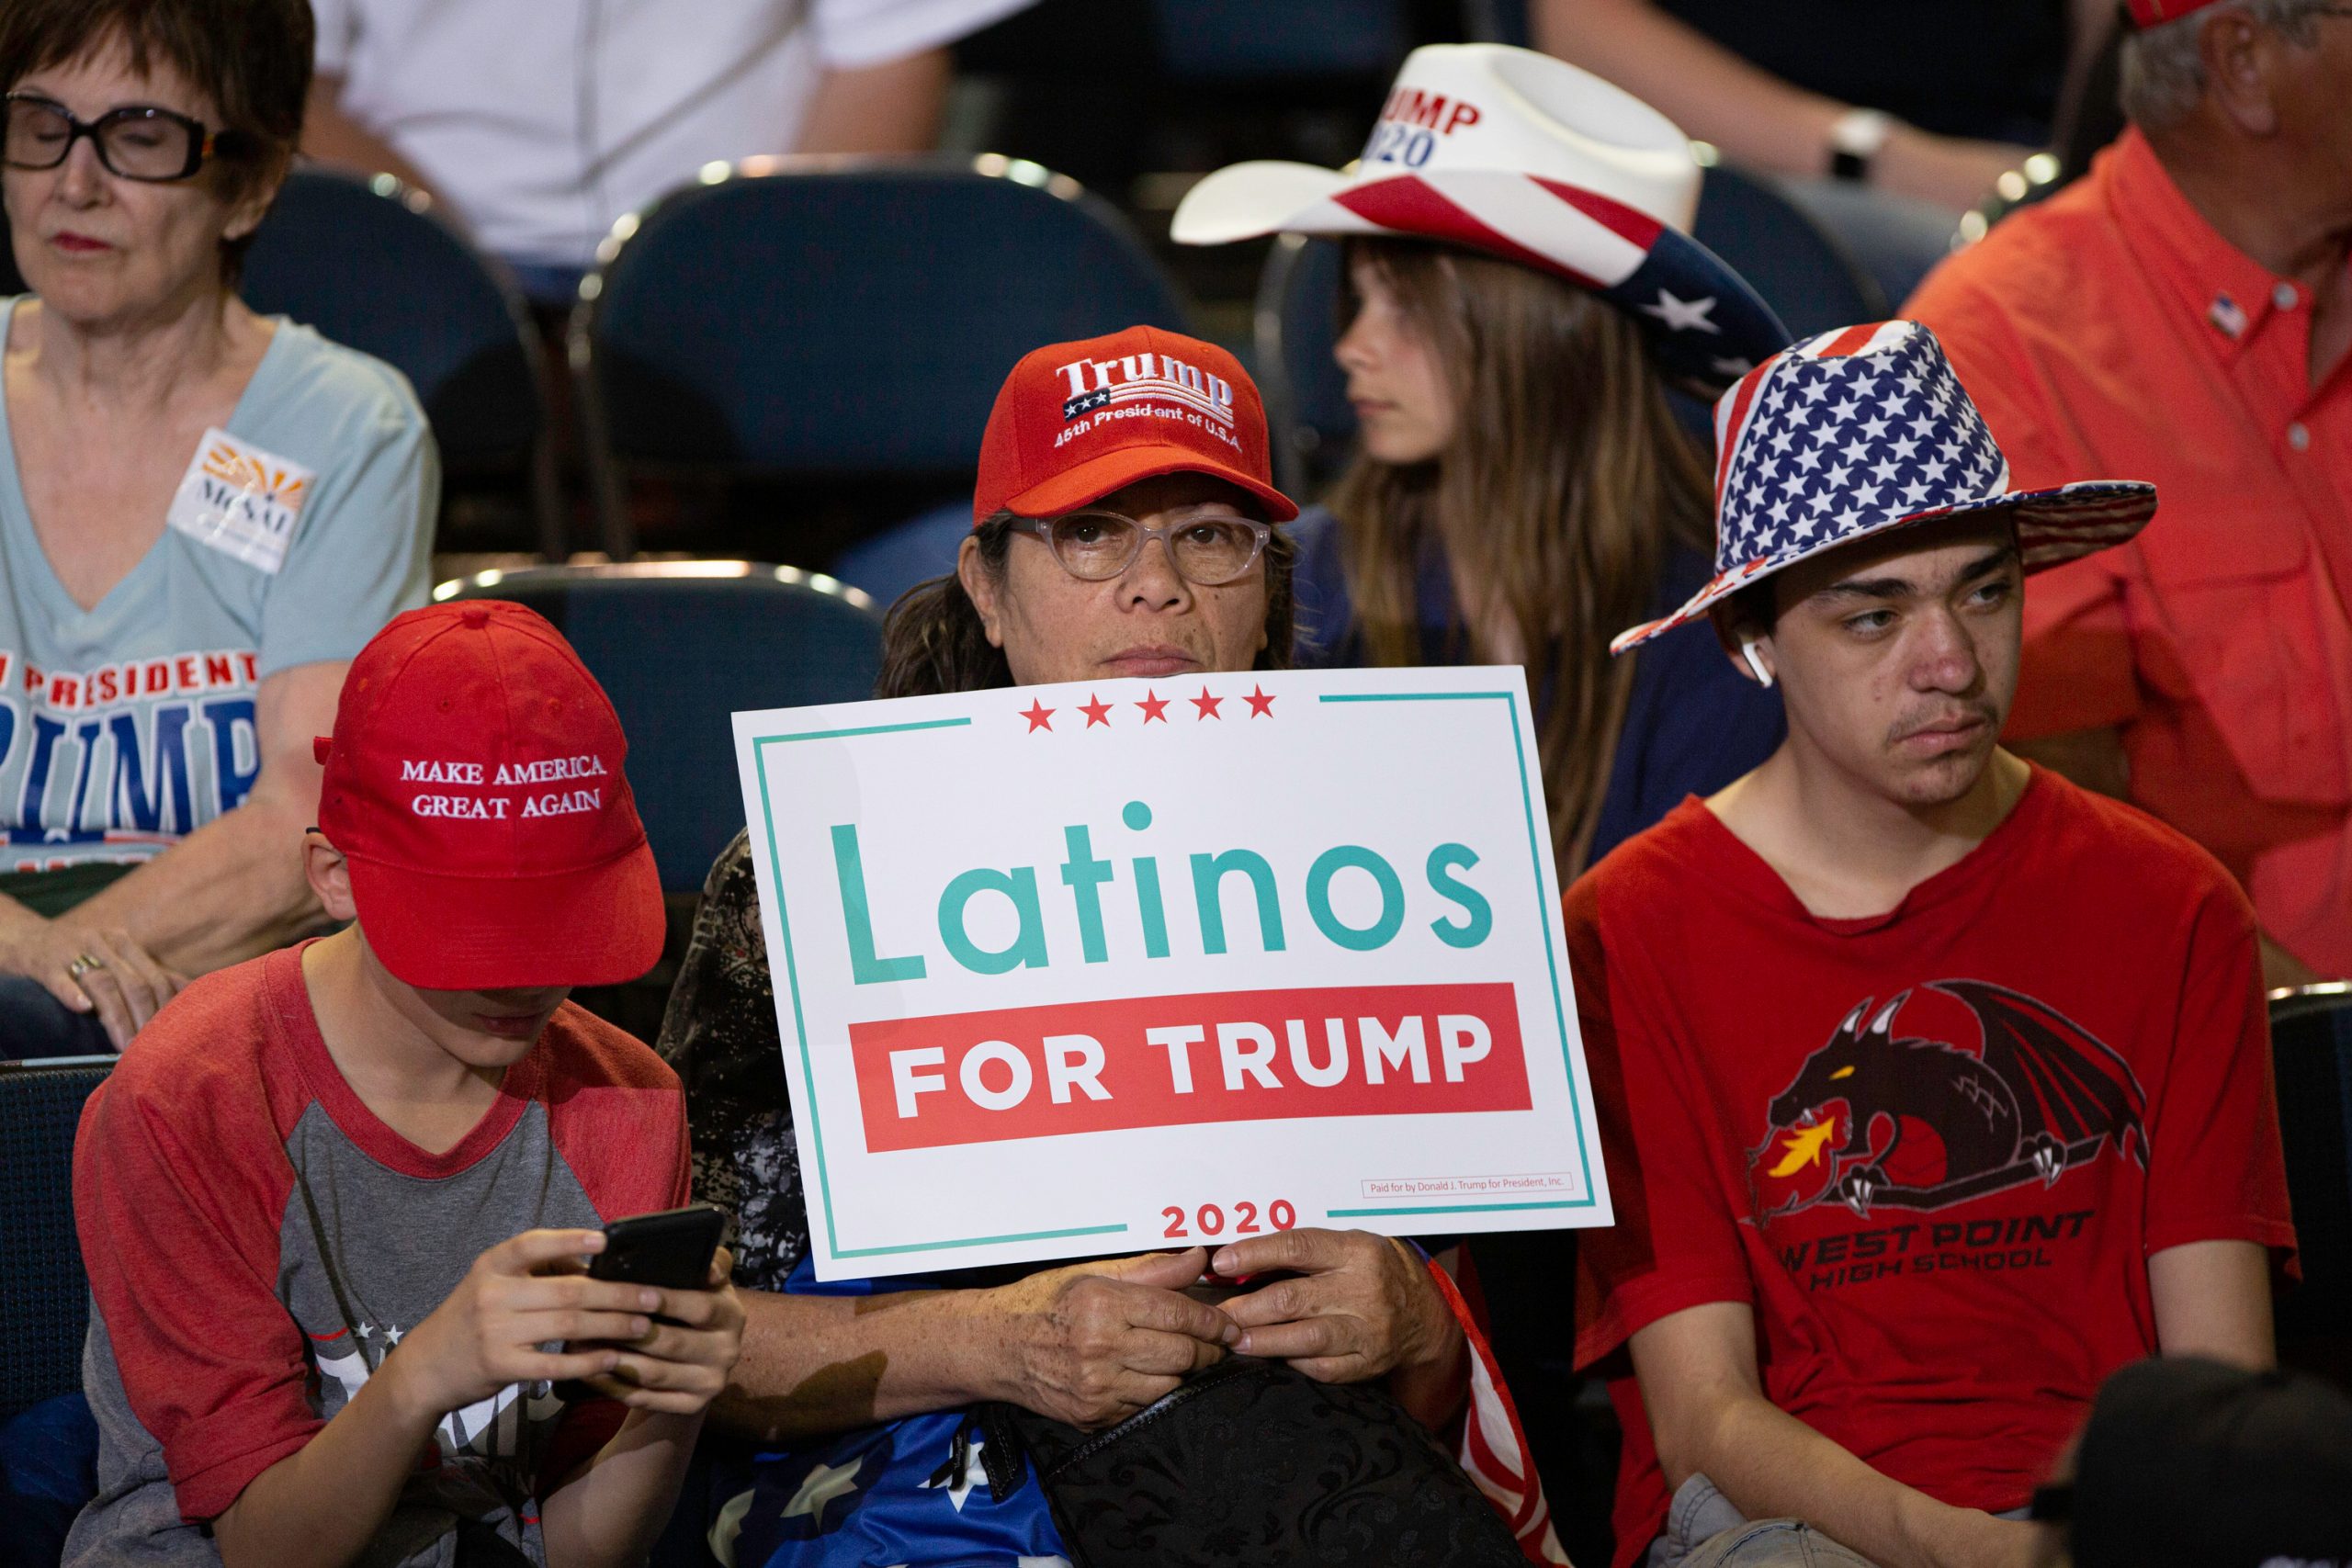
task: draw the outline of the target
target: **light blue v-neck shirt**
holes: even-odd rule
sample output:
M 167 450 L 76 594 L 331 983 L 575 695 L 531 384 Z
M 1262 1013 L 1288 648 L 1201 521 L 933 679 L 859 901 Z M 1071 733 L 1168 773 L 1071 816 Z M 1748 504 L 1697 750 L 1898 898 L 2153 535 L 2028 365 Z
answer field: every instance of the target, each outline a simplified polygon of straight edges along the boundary
M 307 663 L 350 659 L 392 615 L 424 603 L 439 487 L 437 450 L 409 384 L 391 367 L 282 319 L 224 430 L 254 467 L 241 470 L 275 507 L 276 532 L 258 548 L 231 529 L 209 540 L 173 525 L 94 608 L 83 610 L 58 581 L 32 525 L 0 396 L 0 824 L 7 835 L 0 873 L 146 859 L 243 801 L 261 770 L 255 694 L 269 675 Z M 298 468 L 313 476 L 298 489 L 277 482 Z M 0 336 L 17 301 L 0 298 Z

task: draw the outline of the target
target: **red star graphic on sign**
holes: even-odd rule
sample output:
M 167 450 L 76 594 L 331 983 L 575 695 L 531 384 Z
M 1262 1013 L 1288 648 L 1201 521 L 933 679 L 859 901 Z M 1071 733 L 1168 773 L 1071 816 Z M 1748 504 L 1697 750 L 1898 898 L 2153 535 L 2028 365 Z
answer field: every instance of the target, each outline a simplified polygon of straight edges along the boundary
M 1148 689 L 1146 698 L 1136 705 L 1144 711 L 1146 723 L 1153 721 L 1166 722 L 1164 710 L 1168 705 L 1168 699 L 1156 699 L 1156 693 Z
M 1102 703 L 1099 697 L 1090 694 L 1091 699 L 1089 705 L 1080 705 L 1078 710 L 1087 715 L 1087 728 L 1099 724 L 1108 727 L 1108 716 L 1113 705 Z
M 1214 697 L 1204 688 L 1198 697 L 1190 700 L 1199 711 L 1197 716 L 1203 719 L 1222 716 L 1218 711 L 1223 699 Z
M 1030 709 L 1023 710 L 1020 716 L 1028 719 L 1030 728 L 1027 733 L 1034 733 L 1040 729 L 1050 730 L 1050 716 L 1056 710 L 1044 707 L 1040 699 L 1034 699 Z
M 1271 716 L 1271 705 L 1275 698 L 1263 693 L 1261 686 L 1253 687 L 1253 693 L 1244 699 L 1250 705 L 1252 716 Z

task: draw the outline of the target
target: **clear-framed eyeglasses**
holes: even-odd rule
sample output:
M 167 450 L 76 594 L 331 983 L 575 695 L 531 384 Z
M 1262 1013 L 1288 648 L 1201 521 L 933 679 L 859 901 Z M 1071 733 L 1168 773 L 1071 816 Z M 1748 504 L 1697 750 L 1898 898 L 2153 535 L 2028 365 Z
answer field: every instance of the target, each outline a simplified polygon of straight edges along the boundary
M 1155 527 L 1114 512 L 1089 508 L 1053 518 L 1019 520 L 1015 526 L 1044 540 L 1066 571 L 1085 581 L 1109 581 L 1127 571 L 1151 540 L 1162 541 L 1179 575 L 1197 586 L 1217 586 L 1245 576 L 1263 551 L 1272 535 L 1272 525 L 1220 509 L 1191 509 Z
M 160 107 L 133 105 L 117 107 L 85 123 L 62 105 L 38 94 L 18 91 L 5 95 L 5 136 L 0 138 L 0 161 L 17 169 L 46 170 L 63 164 L 76 141 L 89 137 L 105 169 L 124 179 L 165 184 L 189 178 L 237 135 L 232 131 L 217 131 L 191 118 Z

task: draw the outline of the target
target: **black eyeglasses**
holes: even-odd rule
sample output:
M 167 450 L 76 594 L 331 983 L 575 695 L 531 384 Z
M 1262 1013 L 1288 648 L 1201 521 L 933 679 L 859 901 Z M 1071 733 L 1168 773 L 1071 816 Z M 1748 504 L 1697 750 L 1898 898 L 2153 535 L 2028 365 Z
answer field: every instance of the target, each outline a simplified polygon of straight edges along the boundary
M 1178 574 L 1197 586 L 1215 586 L 1232 581 L 1247 572 L 1263 550 L 1272 534 L 1271 525 L 1225 513 L 1190 513 L 1158 526 L 1147 526 L 1136 520 L 1109 511 L 1085 510 L 1049 519 L 1022 519 L 1017 526 L 1044 539 L 1064 570 L 1082 581 L 1100 581 L 1117 578 L 1131 567 L 1151 539 L 1164 541 Z
M 216 131 L 194 118 L 162 107 L 132 105 L 115 108 L 86 123 L 61 104 L 33 93 L 13 92 L 6 95 L 5 142 L 0 144 L 0 162 L 18 169 L 45 170 L 62 165 L 78 139 L 89 137 L 104 167 L 119 177 L 141 182 L 165 183 L 189 178 L 220 152 L 236 143 L 236 131 Z

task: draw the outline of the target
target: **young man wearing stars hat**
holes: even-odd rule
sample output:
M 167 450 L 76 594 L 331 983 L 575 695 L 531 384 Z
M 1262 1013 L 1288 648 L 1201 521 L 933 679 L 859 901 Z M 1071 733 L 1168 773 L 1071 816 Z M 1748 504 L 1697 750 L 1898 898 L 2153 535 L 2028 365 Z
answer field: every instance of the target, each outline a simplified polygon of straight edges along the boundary
M 2155 510 L 2152 486 L 2106 481 L 2023 491 L 1928 331 L 1893 321 L 1826 333 L 1767 360 L 1718 403 L 1717 576 L 1673 615 L 1623 634 L 1621 649 L 1702 616 L 1749 676 L 1781 693 L 1788 739 L 1762 766 L 1632 840 L 1569 890 L 1565 919 L 1620 1223 L 1582 1242 L 1577 1360 L 1607 1375 L 1627 1434 L 1615 1515 L 1619 1563 L 2021 1565 L 2035 1548 L 2023 1511 L 2109 1371 L 2153 1353 L 2196 1352 L 2254 1367 L 2270 1361 L 2269 1270 L 2292 1253 L 2252 910 L 2218 863 L 2156 820 L 2016 759 L 1997 745 L 2015 685 L 2026 578 L 2135 536 Z

